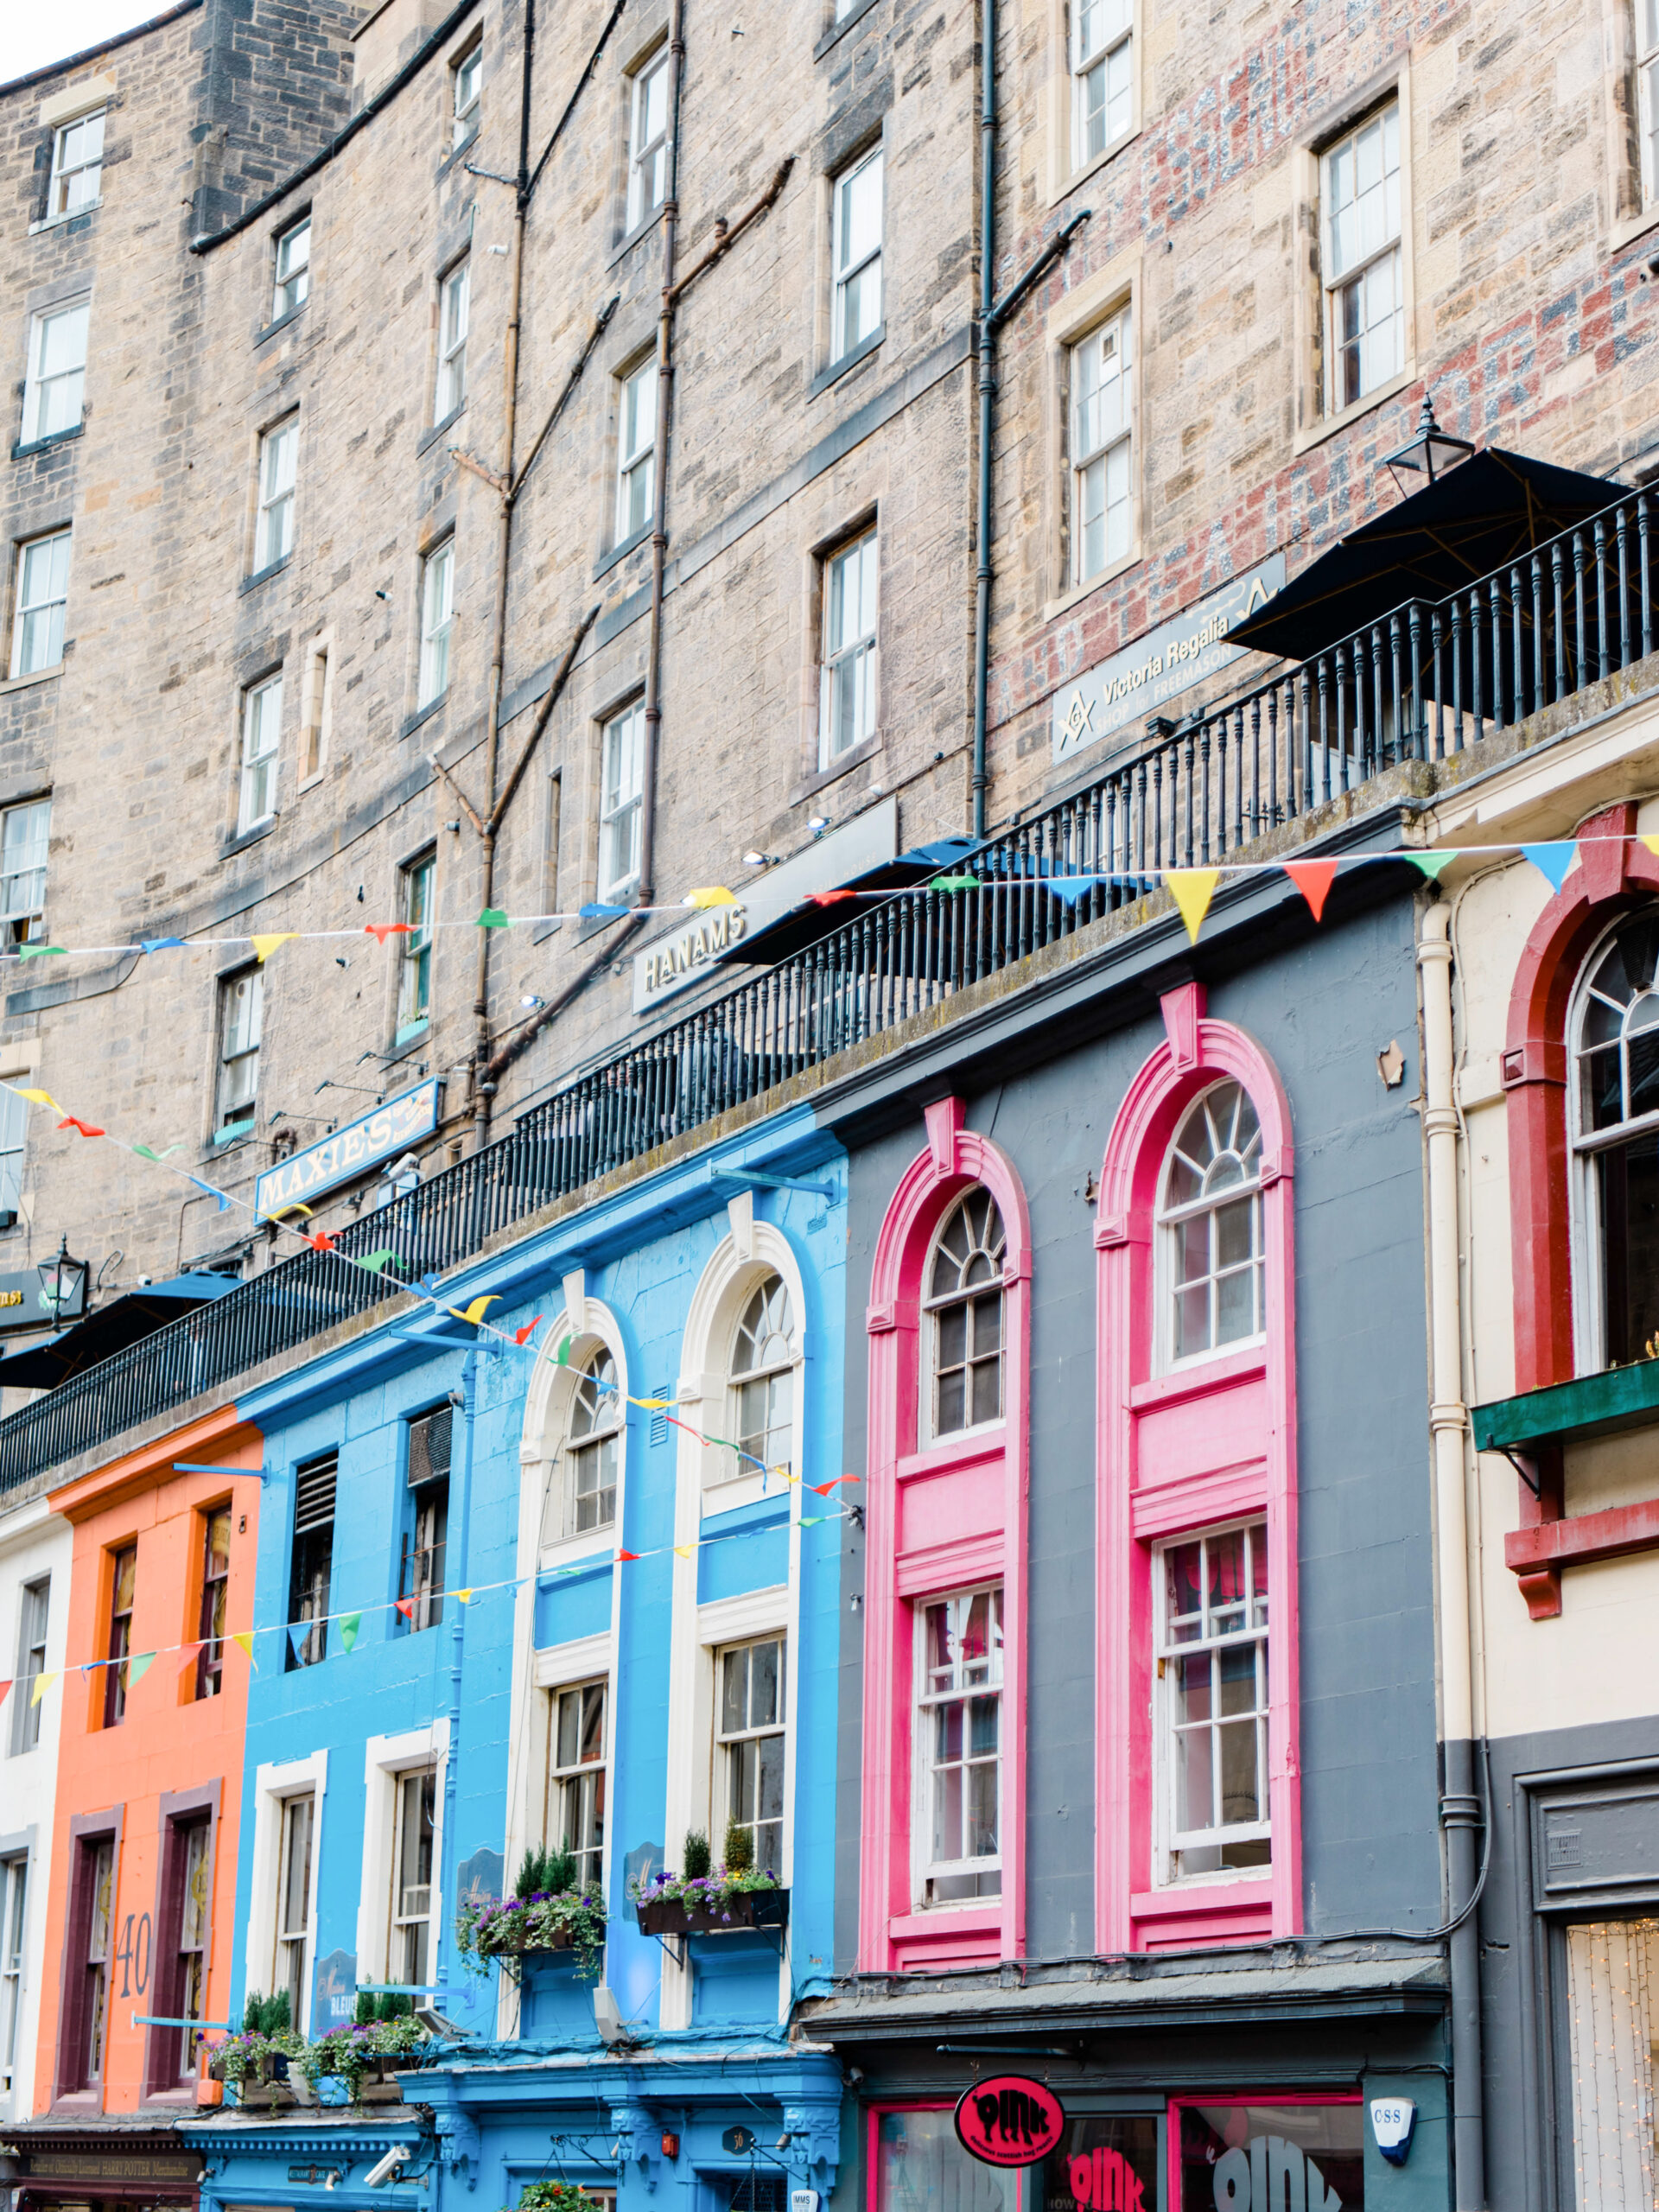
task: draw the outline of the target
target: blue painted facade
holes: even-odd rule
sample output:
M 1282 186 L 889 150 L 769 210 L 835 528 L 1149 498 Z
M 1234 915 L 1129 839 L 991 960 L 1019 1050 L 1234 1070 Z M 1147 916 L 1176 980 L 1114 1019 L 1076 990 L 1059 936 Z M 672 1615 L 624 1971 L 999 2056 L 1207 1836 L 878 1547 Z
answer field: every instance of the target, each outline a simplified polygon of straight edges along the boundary
M 837 1147 L 805 1114 L 779 1119 L 492 1254 L 442 1287 L 456 1308 L 487 1292 L 495 1330 L 535 1329 L 521 1351 L 429 1313 L 366 1332 L 240 1402 L 267 1438 L 256 1621 L 287 1618 L 302 1477 L 327 1454 L 339 1455 L 327 1656 L 299 1666 L 265 1637 L 250 1703 L 232 2012 L 273 1985 L 280 1792 L 315 1786 L 310 2033 L 350 2018 L 359 1984 L 403 1981 L 391 1917 L 397 1777 L 435 1763 L 438 1822 L 428 1973 L 438 2011 L 461 2032 L 402 2084 L 407 2103 L 351 2114 L 326 2080 L 323 2111 L 226 2114 L 188 2130 L 208 2170 L 202 2212 L 229 2203 L 358 2203 L 432 2212 L 446 2199 L 510 2206 L 530 2179 L 581 2179 L 641 2211 L 666 2171 L 721 2212 L 741 2186 L 830 2188 L 839 2147 L 841 2071 L 830 2056 L 791 2051 L 787 2027 L 797 1999 L 826 1991 L 833 1955 L 841 1491 L 812 1489 L 843 1473 L 845 1173 Z M 727 1789 L 711 1706 L 722 1649 L 783 1643 L 787 1927 L 662 1939 L 641 1931 L 629 1881 L 678 1859 L 687 1827 L 708 1831 L 719 1859 Z M 547 1769 L 560 1689 L 575 1681 L 606 1689 L 605 1982 L 624 2040 L 601 2039 L 594 1993 L 567 1952 L 482 1966 L 456 1956 L 454 1900 L 507 1887 L 525 1847 L 563 1842 Z M 734 1322 L 758 1283 L 776 1273 L 789 1292 L 799 1355 L 793 1367 L 792 1479 L 758 1473 L 691 1432 L 727 1438 Z M 411 1512 L 410 1423 L 452 1406 L 446 1597 L 441 1622 L 419 1630 L 395 1610 Z M 658 1402 L 620 1409 L 614 1525 L 565 1534 L 571 1395 L 583 1362 L 602 1349 L 625 1395 Z M 392 2186 L 362 2195 L 378 2144 L 398 2141 L 409 2158 Z M 339 1615 L 362 1614 L 349 1652 Z

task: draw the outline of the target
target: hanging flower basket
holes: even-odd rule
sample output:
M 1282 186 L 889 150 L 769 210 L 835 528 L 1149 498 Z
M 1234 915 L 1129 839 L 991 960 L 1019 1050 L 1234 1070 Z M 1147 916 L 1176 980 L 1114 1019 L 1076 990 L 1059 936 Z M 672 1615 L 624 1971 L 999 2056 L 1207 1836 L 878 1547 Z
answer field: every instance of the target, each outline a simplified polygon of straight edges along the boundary
M 789 1891 L 781 1886 L 734 1889 L 716 1876 L 676 1885 L 681 1893 L 653 1894 L 648 1890 L 635 1899 L 640 1929 L 647 1936 L 715 1935 L 754 1929 L 782 1929 L 788 1923 Z
M 596 1982 L 601 1972 L 607 1916 L 602 1891 L 594 1886 L 463 1907 L 456 1922 L 458 1948 L 463 1956 L 518 1962 L 538 1955 L 574 1954 L 580 1979 Z

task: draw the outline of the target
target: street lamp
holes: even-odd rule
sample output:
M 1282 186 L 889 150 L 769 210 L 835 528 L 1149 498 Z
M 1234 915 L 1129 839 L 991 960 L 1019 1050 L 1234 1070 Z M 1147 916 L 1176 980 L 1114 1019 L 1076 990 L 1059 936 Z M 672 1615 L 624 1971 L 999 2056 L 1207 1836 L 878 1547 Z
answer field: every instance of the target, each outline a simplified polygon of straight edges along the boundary
M 1459 461 L 1475 454 L 1474 443 L 1440 430 L 1436 422 L 1431 399 L 1426 391 L 1414 436 L 1395 453 L 1386 457 L 1384 465 L 1389 467 L 1402 496 L 1407 496 L 1408 488 L 1401 479 L 1400 470 L 1426 474 L 1429 485 Z
M 55 1320 L 60 1319 L 66 1308 L 73 1306 L 85 1287 L 88 1263 L 67 1255 L 67 1233 L 61 1240 L 59 1254 L 50 1262 L 37 1264 L 36 1271 L 41 1281 L 40 1304 Z

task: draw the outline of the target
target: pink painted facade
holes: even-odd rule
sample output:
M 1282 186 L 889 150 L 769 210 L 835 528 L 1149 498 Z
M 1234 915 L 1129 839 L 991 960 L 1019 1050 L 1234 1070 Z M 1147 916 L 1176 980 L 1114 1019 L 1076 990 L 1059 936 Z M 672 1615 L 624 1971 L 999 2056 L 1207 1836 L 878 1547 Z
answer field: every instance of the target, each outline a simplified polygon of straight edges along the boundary
M 1112 1781 L 1096 1793 L 1096 1948 L 1106 1955 L 1284 1936 L 1301 1925 L 1298 1734 L 1296 1477 L 1292 1146 L 1287 1104 L 1274 1070 L 1253 1040 L 1232 1026 L 1206 1019 L 1204 987 L 1192 982 L 1162 999 L 1167 1039 L 1137 1071 L 1116 1117 L 1103 1156 L 1095 1237 L 1098 1255 L 1096 1775 Z M 1155 1882 L 1152 1681 L 1154 1545 L 1258 1513 L 1265 1516 L 1271 1611 L 1268 1656 L 1269 1871 L 1158 1886 Z M 1201 1092 L 1229 1077 L 1242 1084 L 1261 1122 L 1265 1332 L 1262 1339 L 1155 1372 L 1155 1215 L 1165 1160 L 1183 1116 Z
M 993 1143 L 963 1127 L 963 1101 L 950 1097 L 926 1109 L 927 1146 L 902 1177 L 877 1240 L 867 1324 L 869 1339 L 869 1427 L 859 1969 L 948 1969 L 1024 1953 L 1026 1587 L 1031 1234 L 1025 1196 L 1010 1163 Z M 926 1599 L 993 1580 L 1003 1585 L 1001 1895 L 998 1897 L 918 1909 L 911 1847 L 917 1621 Z M 938 1443 L 919 1446 L 925 1271 L 936 1232 L 954 1203 L 975 1184 L 991 1192 L 1005 1226 L 1003 1417 Z

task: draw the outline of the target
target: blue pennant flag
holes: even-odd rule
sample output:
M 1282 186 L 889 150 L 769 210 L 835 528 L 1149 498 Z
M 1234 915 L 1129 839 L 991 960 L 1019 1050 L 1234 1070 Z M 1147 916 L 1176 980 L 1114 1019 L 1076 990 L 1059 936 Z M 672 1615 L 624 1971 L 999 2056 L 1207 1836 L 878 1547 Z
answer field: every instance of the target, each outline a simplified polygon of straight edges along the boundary
M 164 949 L 186 949 L 186 940 L 175 936 L 168 936 L 152 940 L 139 940 L 139 949 L 145 954 L 151 954 Z
M 312 1624 L 308 1623 L 289 1624 L 289 1633 L 296 1662 L 303 1665 L 305 1659 L 305 1645 L 312 1632 Z
M 626 916 L 632 910 L 626 906 L 597 902 L 588 902 L 578 908 L 579 918 L 586 919 L 616 918 Z
M 1521 850 L 1524 857 L 1538 868 L 1549 882 L 1553 892 L 1559 893 L 1565 878 L 1577 855 L 1578 848 L 1575 841 L 1558 841 L 1522 845 Z
M 230 1209 L 231 1199 L 214 1186 L 194 1177 L 188 1178 L 199 1190 L 207 1195 L 213 1196 L 217 1201 L 216 1211 L 221 1213 Z
M 1099 883 L 1111 880 L 1091 875 L 1051 877 L 1046 880 L 1045 887 L 1069 906 L 1074 906 Z

